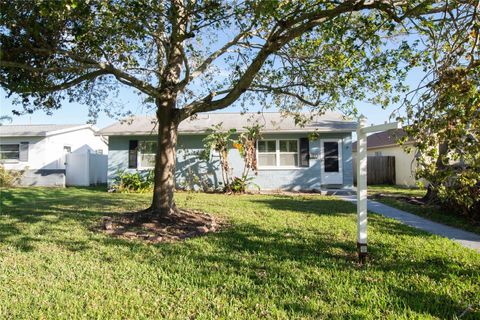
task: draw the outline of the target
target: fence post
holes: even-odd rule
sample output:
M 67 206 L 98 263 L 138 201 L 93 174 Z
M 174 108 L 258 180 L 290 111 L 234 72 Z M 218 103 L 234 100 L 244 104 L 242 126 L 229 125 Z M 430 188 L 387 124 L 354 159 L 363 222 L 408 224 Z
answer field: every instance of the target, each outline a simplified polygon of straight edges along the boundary
M 366 117 L 362 115 L 358 118 L 357 135 L 357 156 L 356 163 L 357 185 L 357 247 L 359 259 L 361 263 L 364 263 L 368 254 L 367 249 L 367 137 L 366 133 L 363 129 L 366 125 Z

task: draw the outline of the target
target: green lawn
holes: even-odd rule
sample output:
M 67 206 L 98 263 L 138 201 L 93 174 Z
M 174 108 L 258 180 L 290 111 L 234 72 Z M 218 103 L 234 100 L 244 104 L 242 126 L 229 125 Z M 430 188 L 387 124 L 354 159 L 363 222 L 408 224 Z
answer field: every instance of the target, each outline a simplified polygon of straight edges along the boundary
M 350 203 L 323 196 L 298 196 L 258 195 L 230 196 L 211 194 L 177 194 L 177 205 L 206 211 L 229 221 L 230 227 L 222 232 L 188 240 L 181 243 L 152 245 L 108 237 L 93 230 L 102 216 L 144 208 L 148 203 L 150 195 L 111 194 L 98 190 L 76 188 L 60 189 L 30 189 L 2 190 L 0 222 L 0 319 L 23 318 L 47 319 L 70 318 L 105 318 L 240 319 L 273 318 L 277 319 L 308 318 L 316 319 L 373 318 L 403 319 L 420 318 L 454 318 L 469 308 L 462 319 L 478 319 L 480 315 L 480 254 L 462 247 L 446 239 L 427 234 L 373 214 L 369 218 L 369 247 L 372 259 L 368 265 L 361 267 L 355 262 L 356 224 L 354 208 Z
M 480 225 L 473 223 L 467 219 L 454 213 L 443 210 L 437 206 L 427 205 L 419 205 L 413 204 L 394 198 L 380 198 L 375 200 L 385 204 L 426 218 L 435 221 L 472 232 L 480 234 Z M 368 193 L 372 196 L 379 193 L 389 195 L 398 196 L 417 197 L 422 198 L 426 193 L 426 189 L 421 189 L 407 188 L 398 186 L 384 185 L 375 185 L 373 186 L 368 186 Z

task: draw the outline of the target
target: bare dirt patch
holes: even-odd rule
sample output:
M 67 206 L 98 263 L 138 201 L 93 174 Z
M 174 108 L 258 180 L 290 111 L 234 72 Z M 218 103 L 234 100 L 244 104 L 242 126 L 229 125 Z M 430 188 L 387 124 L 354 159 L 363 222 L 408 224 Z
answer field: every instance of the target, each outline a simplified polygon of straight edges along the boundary
M 212 215 L 197 211 L 180 209 L 175 213 L 165 217 L 159 217 L 150 213 L 146 212 L 127 213 L 111 217 L 103 217 L 101 227 L 104 232 L 115 237 L 130 239 L 137 239 L 146 241 L 152 243 L 181 241 L 185 239 L 203 235 L 208 233 L 217 232 L 220 228 L 220 223 Z

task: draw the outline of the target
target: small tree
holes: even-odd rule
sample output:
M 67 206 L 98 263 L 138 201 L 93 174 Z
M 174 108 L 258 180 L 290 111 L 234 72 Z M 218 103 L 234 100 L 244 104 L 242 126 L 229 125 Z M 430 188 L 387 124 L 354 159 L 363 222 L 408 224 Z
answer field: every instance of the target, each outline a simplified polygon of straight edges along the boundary
M 200 157 L 206 161 L 212 161 L 212 151 L 218 152 L 224 187 L 222 191 L 227 192 L 235 191 L 236 192 L 244 192 L 248 184 L 250 169 L 257 175 L 256 146 L 257 140 L 261 138 L 260 132 L 261 126 L 259 125 L 248 126 L 244 127 L 245 131 L 238 134 L 238 138 L 233 138 L 237 131 L 236 129 L 224 130 L 221 123 L 215 125 L 207 131 L 208 135 L 203 139 L 204 143 L 204 149 Z M 244 166 L 241 177 L 231 177 L 232 169 L 229 162 L 228 155 L 229 151 L 232 147 L 236 148 L 239 152 L 244 162 Z
M 207 161 L 211 161 L 212 151 L 218 152 L 220 164 L 222 174 L 222 178 L 224 186 L 224 192 L 230 192 L 231 179 L 230 177 L 231 171 L 228 158 L 228 152 L 232 145 L 232 135 L 236 133 L 236 129 L 232 129 L 224 131 L 222 127 L 222 122 L 213 126 L 213 128 L 207 130 L 208 134 L 203 140 L 205 149 L 202 153 L 202 158 Z
M 258 172 L 256 152 L 256 145 L 257 141 L 261 139 L 261 125 L 256 124 L 256 125 L 242 127 L 246 130 L 244 132 L 240 133 L 238 139 L 232 144 L 239 152 L 241 156 L 244 161 L 244 167 L 241 178 L 245 183 L 251 169 L 257 176 Z

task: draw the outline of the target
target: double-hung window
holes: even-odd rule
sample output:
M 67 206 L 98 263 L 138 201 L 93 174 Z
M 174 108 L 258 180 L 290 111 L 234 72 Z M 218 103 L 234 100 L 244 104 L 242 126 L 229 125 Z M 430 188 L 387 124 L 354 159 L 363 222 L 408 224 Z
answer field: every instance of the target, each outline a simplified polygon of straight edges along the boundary
M 262 140 L 258 141 L 257 149 L 258 153 L 258 165 L 261 167 L 272 167 L 277 166 L 277 159 L 276 140 Z
M 299 167 L 299 145 L 298 139 L 293 140 L 281 139 L 277 139 L 275 140 L 259 140 L 257 143 L 257 157 L 259 168 L 288 167 Z
M 19 160 L 20 158 L 20 145 L 18 144 L 0 144 L 0 160 Z
M 299 155 L 298 150 L 298 140 L 278 140 L 279 148 L 279 166 L 296 167 L 298 166 Z
M 153 168 L 155 165 L 155 159 L 157 147 L 157 142 L 153 141 L 139 141 L 138 150 L 138 166 L 141 168 Z

